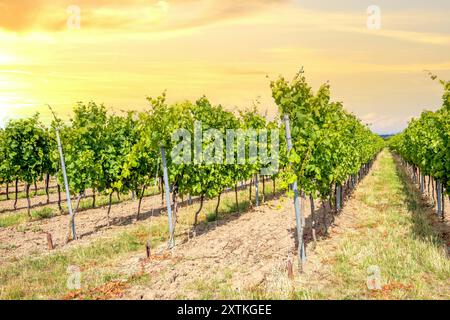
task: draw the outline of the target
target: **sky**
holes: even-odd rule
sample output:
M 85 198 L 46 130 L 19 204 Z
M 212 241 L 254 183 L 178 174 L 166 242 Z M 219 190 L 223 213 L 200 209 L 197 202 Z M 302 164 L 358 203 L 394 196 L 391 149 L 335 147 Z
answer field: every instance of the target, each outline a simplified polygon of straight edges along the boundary
M 50 104 L 62 118 L 68 119 L 74 104 L 79 101 L 103 103 L 113 111 L 128 110 L 143 110 L 149 106 L 145 97 L 159 95 L 166 89 L 169 102 L 194 100 L 205 94 L 214 104 L 220 103 L 230 110 L 250 107 L 258 100 L 261 113 L 273 118 L 278 110 L 272 99 L 269 83 L 281 75 L 290 80 L 302 66 L 307 78 L 315 90 L 328 80 L 331 84 L 333 100 L 342 101 L 346 109 L 354 113 L 377 133 L 392 133 L 402 131 L 412 117 L 417 117 L 425 109 L 436 110 L 441 104 L 442 89 L 436 81 L 431 81 L 425 70 L 430 70 L 443 79 L 450 79 L 450 0 L 369 0 L 165 0 L 53 0 L 0 0 L 0 125 L 4 125 L 9 119 L 27 117 L 38 111 L 45 122 L 50 116 L 46 104 Z

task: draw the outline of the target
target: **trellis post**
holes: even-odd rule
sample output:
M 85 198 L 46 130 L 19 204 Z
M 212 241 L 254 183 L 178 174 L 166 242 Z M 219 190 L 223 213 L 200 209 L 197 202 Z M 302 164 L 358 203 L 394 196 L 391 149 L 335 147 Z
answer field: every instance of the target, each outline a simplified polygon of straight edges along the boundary
M 257 173 L 255 176 L 255 189 L 256 195 L 255 202 L 257 208 L 259 205 L 259 178 Z
M 439 181 L 436 182 L 437 198 L 437 215 L 440 217 L 442 217 L 442 183 Z
M 297 181 L 294 181 L 291 187 L 294 193 L 294 205 L 296 217 L 297 234 L 298 242 L 298 254 L 300 270 L 303 271 L 303 265 L 306 260 L 305 248 L 303 238 L 302 215 L 299 194 Z M 285 115 L 284 117 L 286 134 L 287 145 L 288 153 L 293 149 L 291 134 L 289 116 Z
M 163 179 L 164 179 L 166 203 L 167 207 L 169 224 L 169 232 L 170 236 L 168 244 L 169 248 L 173 248 L 175 244 L 174 231 L 174 227 L 173 220 L 171 203 L 170 194 L 169 180 L 168 175 L 167 165 L 164 147 L 161 147 L 162 162 L 163 168 Z
M 60 158 L 63 177 L 64 182 L 67 201 L 67 202 L 69 213 L 70 218 L 72 222 L 71 226 L 72 230 L 72 234 L 73 240 L 77 240 L 76 230 L 75 223 L 75 219 L 72 206 L 71 199 L 66 169 L 64 156 L 58 127 L 56 127 L 56 134 L 58 147 Z

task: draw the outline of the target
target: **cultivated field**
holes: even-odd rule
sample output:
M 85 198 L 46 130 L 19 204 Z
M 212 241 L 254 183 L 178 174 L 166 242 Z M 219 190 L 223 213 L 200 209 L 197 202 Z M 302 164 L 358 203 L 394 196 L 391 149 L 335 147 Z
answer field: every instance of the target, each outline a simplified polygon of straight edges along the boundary
M 138 223 L 130 224 L 135 215 L 137 201 L 128 200 L 113 205 L 111 216 L 114 221 L 110 227 L 106 227 L 105 208 L 88 209 L 79 213 L 77 225 L 81 239 L 68 245 L 63 244 L 68 219 L 66 215 L 46 218 L 1 228 L 0 233 L 2 255 L 0 275 L 0 297 L 4 299 L 24 298 L 43 299 L 156 299 L 207 298 L 344 299 L 444 299 L 449 297 L 450 264 L 448 254 L 450 246 L 448 217 L 444 222 L 437 219 L 427 199 L 421 197 L 401 166 L 388 151 L 382 151 L 370 173 L 356 189 L 339 215 L 324 215 L 325 210 L 317 205 L 317 244 L 311 237 L 311 215 L 306 216 L 305 235 L 307 258 L 303 273 L 297 273 L 295 218 L 292 200 L 281 191 L 273 195 L 272 184 L 267 182 L 267 199 L 263 206 L 250 208 L 248 202 L 241 202 L 241 214 L 236 213 L 233 192 L 223 196 L 218 219 L 214 215 L 216 201 L 208 201 L 194 238 L 191 228 L 198 203 L 180 208 L 176 233 L 177 244 L 173 250 L 166 249 L 168 236 L 166 211 L 154 210 L 161 206 L 161 196 L 144 197 L 142 218 Z M 369 290 L 367 286 L 367 269 L 371 266 L 380 266 L 382 290 Z M 81 271 L 81 290 L 69 290 L 66 285 L 68 277 L 67 266 L 78 266 Z M 52 233 L 56 248 L 48 251 L 46 233 Z M 147 241 L 152 243 L 151 256 L 147 258 L 145 248 Z M 245 200 L 248 196 L 248 190 L 240 190 L 239 197 Z M 309 202 L 304 201 L 303 212 L 309 212 Z M 289 273 L 289 265 L 293 266 L 293 274 Z

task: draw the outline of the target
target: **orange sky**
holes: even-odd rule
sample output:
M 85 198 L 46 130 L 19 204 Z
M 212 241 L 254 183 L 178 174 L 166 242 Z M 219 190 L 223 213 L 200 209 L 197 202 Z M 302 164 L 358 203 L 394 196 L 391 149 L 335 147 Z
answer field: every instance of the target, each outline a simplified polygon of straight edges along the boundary
M 11 118 L 23 117 L 40 110 L 44 119 L 49 117 L 45 104 L 50 103 L 61 116 L 68 116 L 75 101 L 95 100 L 116 110 L 146 108 L 146 95 L 157 95 L 167 88 L 169 100 L 194 99 L 205 94 L 215 103 L 221 103 L 230 108 L 250 106 L 259 96 L 261 112 L 273 115 L 276 109 L 270 95 L 269 80 L 282 74 L 289 78 L 303 65 L 314 88 L 327 80 L 331 83 L 333 99 L 343 101 L 346 107 L 372 126 L 375 131 L 383 133 L 401 130 L 412 116 L 416 116 L 425 108 L 434 109 L 440 105 L 441 87 L 429 79 L 423 69 L 431 70 L 442 78 L 450 79 L 450 2 L 445 0 L 426 1 L 302 0 L 172 0 L 162 1 L 140 0 L 78 0 L 60 1 L 26 0 L 0 1 L 0 125 Z M 377 4 L 381 10 L 381 30 L 369 30 L 366 25 L 368 5 Z M 69 28 L 76 20 L 68 10 L 70 4 L 80 8 L 80 29 Z

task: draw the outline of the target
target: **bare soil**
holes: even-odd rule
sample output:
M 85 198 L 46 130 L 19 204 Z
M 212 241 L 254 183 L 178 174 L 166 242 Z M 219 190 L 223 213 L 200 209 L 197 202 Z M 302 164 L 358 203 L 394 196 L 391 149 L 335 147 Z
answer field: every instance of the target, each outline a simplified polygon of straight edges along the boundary
M 161 248 L 154 259 L 146 260 L 140 255 L 131 258 L 118 267 L 120 271 L 124 271 L 130 275 L 142 271 L 150 275 L 150 281 L 144 285 L 137 286 L 130 289 L 123 295 L 123 299 L 167 299 L 186 298 L 190 299 L 203 298 L 208 294 L 208 288 L 202 288 L 209 283 L 215 283 L 218 288 L 209 288 L 216 292 L 220 289 L 221 283 L 225 283 L 238 293 L 242 290 L 259 286 L 279 263 L 284 264 L 295 256 L 295 218 L 292 204 L 285 197 L 277 201 L 259 208 L 241 216 L 222 221 L 217 227 L 212 222 L 202 235 L 178 245 L 170 252 Z
M 101 207 L 79 211 L 76 215 L 76 231 L 78 236 L 78 240 L 65 245 L 65 241 L 69 228 L 69 215 L 59 215 L 46 219 L 31 221 L 15 226 L 4 228 L 0 228 L 0 264 L 18 260 L 24 257 L 33 256 L 55 252 L 48 249 L 47 234 L 51 234 L 55 249 L 69 248 L 81 244 L 85 244 L 97 238 L 108 237 L 112 236 L 119 231 L 125 230 L 129 227 L 147 223 L 151 216 L 157 216 L 164 212 L 165 208 L 165 199 L 162 203 L 161 194 L 145 197 L 142 199 L 140 219 L 136 222 L 136 216 L 138 205 L 138 200 L 130 200 L 111 205 L 110 224 L 108 227 L 107 218 L 107 207 Z M 184 198 L 184 203 L 179 202 L 179 206 L 186 206 L 188 201 Z M 46 207 L 53 207 L 57 211 L 55 203 Z M 193 203 L 196 203 L 199 199 L 193 198 Z M 34 202 L 39 201 L 39 197 L 35 197 Z
M 137 200 L 133 201 L 129 200 L 112 206 L 110 215 L 111 219 L 109 228 L 107 225 L 106 207 L 101 207 L 78 212 L 76 216 L 76 228 L 79 241 L 68 245 L 64 245 L 68 229 L 69 215 L 61 215 L 46 219 L 32 221 L 16 226 L 5 228 L 0 228 L 0 264 L 32 255 L 37 255 L 49 252 L 47 241 L 47 233 L 51 234 L 56 249 L 67 247 L 89 242 L 95 238 L 110 235 L 125 227 L 134 223 L 138 204 Z M 143 198 L 142 203 L 141 216 L 142 220 L 148 218 L 152 210 L 161 206 L 161 196 L 152 196 Z M 160 210 L 154 210 L 154 214 L 160 213 Z M 137 223 L 143 223 L 146 221 L 140 221 Z
M 263 287 L 266 294 L 272 290 L 277 294 L 281 291 L 289 291 L 288 264 L 292 266 L 294 274 L 298 273 L 297 242 L 295 213 L 292 199 L 283 196 L 240 216 L 235 216 L 223 221 L 217 227 L 213 222 L 196 238 L 187 240 L 179 244 L 171 252 L 162 245 L 153 258 L 147 259 L 143 254 L 134 256 L 119 266 L 117 271 L 128 275 L 145 274 L 149 276 L 149 282 L 129 288 L 119 298 L 136 300 L 167 299 L 216 299 L 233 297 L 237 299 L 248 298 L 249 291 L 257 294 Z M 352 218 L 343 214 L 338 217 L 319 201 L 315 201 L 316 236 L 318 241 L 328 238 L 330 234 L 335 234 L 333 227 L 335 222 Z M 309 199 L 302 201 L 302 211 L 304 215 L 304 237 L 307 253 L 311 252 L 315 246 L 312 234 L 312 223 Z

